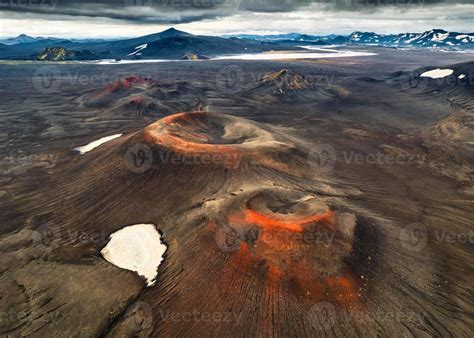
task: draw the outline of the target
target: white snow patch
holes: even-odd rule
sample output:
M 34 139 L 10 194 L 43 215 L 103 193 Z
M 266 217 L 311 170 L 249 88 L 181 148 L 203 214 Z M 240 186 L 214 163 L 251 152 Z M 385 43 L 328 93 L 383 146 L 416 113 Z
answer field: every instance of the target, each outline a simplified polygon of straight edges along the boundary
M 139 275 L 145 277 L 148 286 L 154 285 L 158 268 L 162 261 L 167 247 L 161 240 L 161 236 L 154 224 L 138 224 L 136 225 L 128 226 L 112 234 L 109 242 L 101 251 L 102 256 L 111 263 L 123 269 L 134 271 Z
M 135 46 L 135 51 L 127 55 L 127 56 L 131 56 L 136 54 L 136 55 L 141 55 L 141 53 L 139 54 L 136 53 L 138 53 L 147 48 L 148 44 L 147 43 L 136 47 Z
M 457 35 L 455 38 L 458 40 L 460 40 L 468 37 L 468 35 L 464 34 L 460 35 Z
M 425 72 L 420 75 L 420 77 L 428 77 L 433 79 L 442 78 L 443 78 L 452 74 L 453 74 L 454 71 L 450 69 L 438 69 L 440 68 Z
M 105 137 L 104 137 L 89 143 L 89 144 L 82 146 L 74 148 L 74 150 L 79 152 L 81 155 L 91 151 L 92 150 L 107 142 L 122 136 L 124 134 L 117 134 Z
M 415 36 L 405 41 L 406 44 L 408 44 L 416 40 L 420 37 L 419 35 L 415 35 Z

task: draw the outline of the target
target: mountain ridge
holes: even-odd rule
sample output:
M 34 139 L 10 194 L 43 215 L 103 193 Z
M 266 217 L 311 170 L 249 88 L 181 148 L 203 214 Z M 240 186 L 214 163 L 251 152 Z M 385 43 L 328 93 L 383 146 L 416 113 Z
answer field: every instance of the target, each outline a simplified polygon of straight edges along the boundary
M 324 46 L 337 45 L 360 46 L 372 46 L 396 48 L 441 48 L 453 50 L 463 50 L 474 49 L 474 33 L 449 32 L 441 29 L 434 29 L 420 33 L 379 34 L 372 32 L 356 31 L 347 36 L 339 35 L 333 35 L 322 36 L 294 33 L 274 35 L 241 35 L 220 37 L 216 36 L 195 35 L 176 29 L 172 27 L 164 31 L 134 38 L 115 40 L 73 40 L 53 38 L 36 38 L 23 34 L 15 38 L 0 40 L 0 59 L 15 60 L 37 60 L 39 55 L 46 54 L 51 50 L 67 50 L 71 60 L 112 59 L 162 59 L 177 60 L 186 58 L 186 55 L 202 55 L 204 59 L 215 56 L 288 50 L 303 50 L 309 46 Z
M 369 45 L 399 47 L 441 47 L 465 49 L 474 48 L 474 33 L 468 33 L 452 32 L 441 29 L 433 29 L 428 31 L 416 33 L 380 34 L 375 32 L 355 31 L 348 35 L 314 35 L 294 33 L 270 35 L 250 35 L 246 34 L 236 35 L 226 35 L 223 37 L 230 38 L 249 39 L 263 41 L 273 41 L 288 44 L 297 44 L 306 43 L 320 45 L 342 44 L 355 45 Z
M 68 40 L 58 41 L 42 40 L 29 43 L 24 43 L 7 46 L 0 46 L 0 59 L 29 60 L 38 58 L 37 56 L 46 53 L 49 46 L 58 49 L 67 49 L 71 55 L 80 55 L 79 51 L 87 52 L 87 55 L 95 55 L 97 59 L 167 59 L 174 60 L 181 59 L 188 54 L 202 55 L 207 57 L 245 53 L 258 53 L 276 50 L 304 50 L 300 47 L 284 45 L 272 42 L 236 39 L 228 39 L 213 36 L 195 35 L 171 28 L 161 32 L 139 37 L 128 39 L 105 41 L 92 41 L 80 42 Z M 83 60 L 80 56 L 76 60 Z

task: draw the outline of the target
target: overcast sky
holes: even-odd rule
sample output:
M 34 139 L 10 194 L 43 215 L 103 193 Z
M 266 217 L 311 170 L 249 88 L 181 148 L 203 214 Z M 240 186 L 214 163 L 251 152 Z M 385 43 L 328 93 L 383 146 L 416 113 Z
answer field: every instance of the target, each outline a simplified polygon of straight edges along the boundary
M 126 37 L 143 35 L 163 30 L 172 26 L 196 34 L 214 35 L 240 33 L 257 33 L 261 34 L 295 32 L 314 34 L 343 34 L 358 30 L 374 31 L 382 33 L 401 32 L 418 32 L 435 28 L 464 32 L 472 31 L 474 20 L 474 0 L 88 0 L 82 1 L 60 0 L 0 0 L 0 35 L 5 38 L 23 33 L 34 36 L 79 37 Z

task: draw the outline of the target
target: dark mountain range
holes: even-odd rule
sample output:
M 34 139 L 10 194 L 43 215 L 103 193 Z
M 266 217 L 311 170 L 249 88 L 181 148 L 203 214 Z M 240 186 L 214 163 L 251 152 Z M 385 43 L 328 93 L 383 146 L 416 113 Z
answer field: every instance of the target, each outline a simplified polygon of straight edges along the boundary
M 80 42 L 68 40 L 58 41 L 43 40 L 24 44 L 19 44 L 8 46 L 0 46 L 0 59 L 37 59 L 37 55 L 43 53 L 45 48 L 51 47 L 64 48 L 73 53 L 80 51 L 87 51 L 87 56 L 93 53 L 97 59 L 180 59 L 189 53 L 193 53 L 197 55 L 214 56 L 226 54 L 255 53 L 276 50 L 300 49 L 295 46 L 289 47 L 285 45 L 272 42 L 238 39 L 227 39 L 219 37 L 203 36 L 194 35 L 171 28 L 163 32 L 136 38 L 103 42 Z M 75 60 L 83 60 L 79 53 Z
M 38 39 L 42 39 L 44 38 L 36 38 L 29 36 L 25 34 L 21 34 L 16 37 L 13 38 L 1 39 L 0 42 L 1 43 L 5 45 L 10 45 L 22 43 L 27 43 L 36 42 L 37 40 Z
M 0 40 L 0 59 L 33 60 L 80 60 L 103 59 L 204 59 L 215 56 L 246 53 L 256 53 L 277 50 L 299 50 L 301 45 L 364 45 L 394 47 L 442 48 L 463 50 L 474 48 L 474 33 L 464 33 L 452 32 L 436 29 L 420 33 L 410 33 L 385 35 L 372 32 L 361 32 L 357 31 L 348 36 L 336 35 L 320 36 L 294 33 L 275 35 L 252 35 L 247 34 L 221 37 L 194 35 L 171 28 L 165 31 L 136 38 L 116 40 L 74 40 L 51 38 L 34 38 L 23 34 L 15 38 Z M 62 58 L 59 54 L 46 58 L 39 57 L 49 53 L 51 48 L 55 50 L 67 50 L 68 58 Z M 188 57 L 194 55 L 203 57 Z
M 17 35 L 19 36 L 4 39 L 0 39 L 0 44 L 8 45 L 12 45 L 32 43 L 41 42 L 39 43 L 50 42 L 62 42 L 67 41 L 81 43 L 93 42 L 97 42 L 112 41 L 109 39 L 68 39 L 49 37 L 34 37 L 24 34 Z
M 306 34 L 294 33 L 287 33 L 289 34 L 265 35 L 248 34 L 230 35 L 223 35 L 223 37 L 230 38 L 234 37 L 244 39 L 256 40 L 265 41 L 276 41 L 281 40 L 279 41 L 292 40 L 297 41 L 326 40 L 334 38 L 339 35 L 335 35 L 319 36 Z

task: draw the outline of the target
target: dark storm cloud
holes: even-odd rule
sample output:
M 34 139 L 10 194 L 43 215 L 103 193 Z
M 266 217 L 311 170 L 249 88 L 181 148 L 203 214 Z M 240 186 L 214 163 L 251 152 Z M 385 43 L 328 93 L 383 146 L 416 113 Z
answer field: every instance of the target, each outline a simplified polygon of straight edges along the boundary
M 472 0 L 89 0 L 81 1 L 59 0 L 0 0 L 0 10 L 31 16 L 61 17 L 68 16 L 70 20 L 76 17 L 102 17 L 121 20 L 151 23 L 183 23 L 235 14 L 243 11 L 264 12 L 289 12 L 315 4 L 319 4 L 329 11 L 346 10 L 360 11 L 371 10 L 388 6 L 394 6 L 402 9 L 412 6 L 428 6 L 438 4 L 453 4 L 472 3 Z

